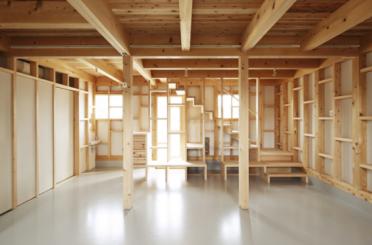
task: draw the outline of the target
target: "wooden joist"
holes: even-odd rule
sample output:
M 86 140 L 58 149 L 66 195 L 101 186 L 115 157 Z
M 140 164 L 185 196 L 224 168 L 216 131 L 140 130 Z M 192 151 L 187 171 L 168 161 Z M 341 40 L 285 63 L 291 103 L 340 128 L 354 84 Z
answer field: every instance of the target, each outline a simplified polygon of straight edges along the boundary
M 187 58 L 236 58 L 241 54 L 241 50 L 238 48 L 215 48 L 203 47 L 195 48 L 187 52 L 183 52 L 178 48 L 157 48 L 155 47 L 151 48 L 133 47 L 131 49 L 132 55 L 138 58 Z M 359 55 L 359 48 L 334 48 L 326 47 L 313 50 L 305 51 L 300 48 L 255 48 L 251 49 L 246 52 L 247 57 L 252 58 L 318 58 L 339 57 L 355 57 Z
M 342 6 L 334 12 L 326 19 L 322 21 L 313 29 L 307 34 L 303 41 L 301 46 L 306 50 L 310 50 L 316 48 L 353 27 L 359 24 L 372 17 L 372 11 L 370 11 L 372 7 L 372 1 L 366 0 L 349 0 Z
M 257 12 L 253 19 L 247 27 L 244 33 L 242 40 L 242 50 L 245 51 L 254 47 L 261 39 L 275 24 L 288 10 L 296 1 L 294 0 L 265 0 L 260 8 Z
M 120 23 L 116 20 L 114 15 L 111 10 L 108 6 L 107 3 L 102 0 L 97 0 L 93 1 L 87 0 L 67 0 L 81 16 L 82 16 L 104 37 L 121 55 L 130 54 L 128 40 L 127 36 L 125 32 Z
M 165 59 L 143 59 L 143 65 L 145 69 L 158 70 L 187 69 L 204 69 L 233 70 L 238 69 L 238 59 L 175 59 L 171 60 Z M 321 59 L 249 59 L 249 69 L 296 69 L 315 68 L 319 67 L 321 63 Z
M 89 66 L 94 68 L 99 73 L 103 75 L 120 84 L 123 84 L 123 77 L 122 72 L 110 64 L 102 60 L 98 59 L 80 59 L 80 63 L 81 62 Z
M 229 78 L 237 78 L 239 74 L 238 75 L 239 70 L 155 70 L 151 72 L 153 78 L 178 78 L 182 77 L 195 78 L 202 78 L 206 77 L 211 78 L 222 78 L 220 77 Z M 293 77 L 296 71 L 294 70 L 250 70 L 249 77 L 271 78 L 280 79 Z
M 70 0 L 68 2 L 99 32 L 112 46 L 121 55 L 128 55 L 130 54 L 128 38 L 126 32 L 114 15 L 108 5 L 104 1 L 100 0 L 91 1 L 89 0 Z M 138 60 L 134 60 L 133 63 L 138 72 L 147 80 L 151 80 L 150 74 L 146 71 L 144 71 L 141 62 Z

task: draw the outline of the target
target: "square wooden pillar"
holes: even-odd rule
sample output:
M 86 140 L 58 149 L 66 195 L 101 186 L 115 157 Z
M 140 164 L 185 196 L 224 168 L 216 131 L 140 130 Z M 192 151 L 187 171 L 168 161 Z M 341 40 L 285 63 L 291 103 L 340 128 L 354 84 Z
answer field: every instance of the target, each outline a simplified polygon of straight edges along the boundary
M 133 112 L 132 102 L 133 66 L 133 58 L 130 56 L 124 56 L 123 59 L 124 86 L 123 89 L 123 206 L 125 210 L 131 209 L 133 205 L 133 191 L 134 187 L 133 180 L 133 124 L 132 118 Z
M 239 205 L 241 209 L 249 209 L 249 92 L 248 69 L 248 58 L 245 56 L 240 56 L 239 61 L 239 98 L 240 102 L 239 111 Z

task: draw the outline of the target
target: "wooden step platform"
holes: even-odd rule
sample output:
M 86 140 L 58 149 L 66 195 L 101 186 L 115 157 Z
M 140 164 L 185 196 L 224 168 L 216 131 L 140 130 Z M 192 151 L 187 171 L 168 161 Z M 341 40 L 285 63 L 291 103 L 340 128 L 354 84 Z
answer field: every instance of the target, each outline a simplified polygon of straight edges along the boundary
M 249 165 L 250 168 L 263 168 L 265 174 L 267 174 L 267 169 L 273 169 L 273 170 L 282 168 L 284 169 L 299 168 L 303 168 L 303 164 L 300 162 L 285 161 L 283 162 L 266 161 L 262 161 L 260 162 L 250 162 Z M 239 161 L 224 161 L 226 162 L 222 162 L 223 168 L 224 181 L 225 180 L 227 180 L 227 172 L 228 168 L 235 168 L 239 167 Z M 284 173 L 276 173 L 279 174 L 291 174 L 286 172 Z M 277 174 L 275 173 L 269 173 L 272 174 Z
M 165 169 L 165 177 L 167 182 L 168 176 L 168 170 L 171 169 L 184 169 L 186 170 L 191 167 L 194 168 L 203 168 L 204 170 L 204 180 L 207 180 L 207 165 L 205 162 L 199 161 L 191 161 L 174 160 L 170 161 L 150 161 L 147 165 L 146 167 L 148 168 Z
M 287 161 L 292 161 L 294 155 L 293 152 L 284 151 L 276 149 L 272 149 L 268 150 L 267 149 L 265 150 L 261 150 L 260 153 L 260 157 L 261 161 L 282 161 L 280 162 Z
M 267 173 L 266 176 L 267 183 L 271 184 L 271 178 L 300 178 L 304 179 L 306 184 L 308 184 L 308 177 L 306 173 L 304 172 L 291 172 L 289 173 Z

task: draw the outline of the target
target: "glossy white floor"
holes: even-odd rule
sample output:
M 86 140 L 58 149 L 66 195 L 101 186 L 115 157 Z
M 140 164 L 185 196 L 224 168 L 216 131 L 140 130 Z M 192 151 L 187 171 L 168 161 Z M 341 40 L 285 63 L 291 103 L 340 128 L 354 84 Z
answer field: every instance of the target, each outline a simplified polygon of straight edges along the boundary
M 184 181 L 182 173 L 170 172 L 170 180 L 165 184 L 161 170 L 149 174 L 153 177 L 147 182 L 142 180 L 143 172 L 136 172 L 135 208 L 126 214 L 122 211 L 121 185 L 122 181 L 120 172 L 107 172 L 91 173 L 71 180 L 54 191 L 49 192 L 0 217 L 0 245 L 87 244 L 103 244 L 107 245 L 124 244 L 133 244 L 137 245 L 154 244 L 190 245 L 207 244 L 256 244 L 260 245 L 271 244 L 317 244 L 340 244 L 372 244 L 372 218 L 364 213 L 349 206 L 341 201 L 328 197 L 326 193 L 319 192 L 312 187 L 297 183 L 283 184 L 273 183 L 270 187 L 259 179 L 251 180 L 251 207 L 249 211 L 240 211 L 237 206 L 237 176 L 231 176 L 226 184 L 217 176 L 210 176 L 207 182 L 203 181 L 201 176 L 191 176 L 188 182 Z

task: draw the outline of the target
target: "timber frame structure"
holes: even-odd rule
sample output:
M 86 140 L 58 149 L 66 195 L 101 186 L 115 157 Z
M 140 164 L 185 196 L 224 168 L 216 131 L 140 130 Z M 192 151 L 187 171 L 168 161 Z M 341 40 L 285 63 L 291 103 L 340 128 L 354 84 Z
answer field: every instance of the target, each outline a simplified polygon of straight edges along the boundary
M 81 168 L 82 154 L 89 159 L 89 151 L 82 153 L 82 149 L 100 145 L 108 149 L 97 153 L 97 160 L 122 160 L 123 178 L 123 203 L 125 210 L 133 207 L 133 167 L 144 167 L 151 157 L 160 153 L 149 153 L 147 149 L 156 147 L 156 134 L 149 140 L 136 131 L 156 130 L 155 114 L 156 93 L 165 93 L 168 100 L 175 93 L 169 90 L 169 83 L 175 83 L 178 89 L 186 91 L 182 117 L 184 124 L 178 132 L 171 132 L 168 119 L 168 134 L 179 134 L 186 159 L 190 151 L 200 151 L 198 162 L 202 162 L 207 177 L 206 160 L 219 160 L 228 167 L 239 167 L 239 207 L 249 209 L 249 174 L 263 174 L 269 183 L 271 178 L 298 177 L 308 180 L 309 175 L 372 203 L 372 110 L 372 11 L 372 0 L 333 0 L 329 1 L 263 0 L 242 1 L 154 0 L 139 2 L 111 0 L 42 0 L 38 1 L 0 1 L 0 71 L 10 74 L 12 81 L 12 161 L 12 209 L 21 203 L 17 199 L 17 128 L 15 121 L 17 116 L 15 99 L 17 95 L 16 77 L 23 76 L 52 85 L 53 91 L 58 87 L 74 92 L 74 176 L 92 168 L 89 164 Z M 119 106 L 107 104 L 113 114 L 121 110 L 120 118 L 103 120 L 96 118 L 96 95 L 123 95 L 123 104 Z M 239 116 L 225 121 L 223 108 L 219 118 L 218 99 L 229 93 L 239 97 L 239 106 L 231 107 Z M 201 128 L 199 141 L 189 142 L 187 125 L 192 118 Z M 191 107 L 200 109 L 200 117 L 187 118 Z M 111 140 L 119 136 L 123 148 L 116 149 Z M 35 85 L 36 116 L 39 106 L 38 85 Z M 237 122 L 236 128 L 227 129 L 224 121 Z M 237 144 L 223 141 L 227 134 L 235 138 Z M 194 96 L 191 87 L 197 87 L 201 92 Z M 97 130 L 103 127 L 105 136 L 99 137 Z M 235 156 L 226 161 L 225 150 Z M 35 161 L 38 170 L 38 150 L 36 146 Z M 36 196 L 40 193 L 36 176 Z M 206 138 L 213 147 L 206 148 Z M 84 99 L 86 108 L 79 107 Z M 86 135 L 78 140 L 82 130 Z M 271 123 L 266 123 L 268 117 L 273 118 Z M 213 96 L 205 96 L 210 90 Z M 57 184 L 53 176 L 53 188 Z M 133 109 L 140 100 L 138 109 Z M 141 120 L 147 121 L 139 126 Z

